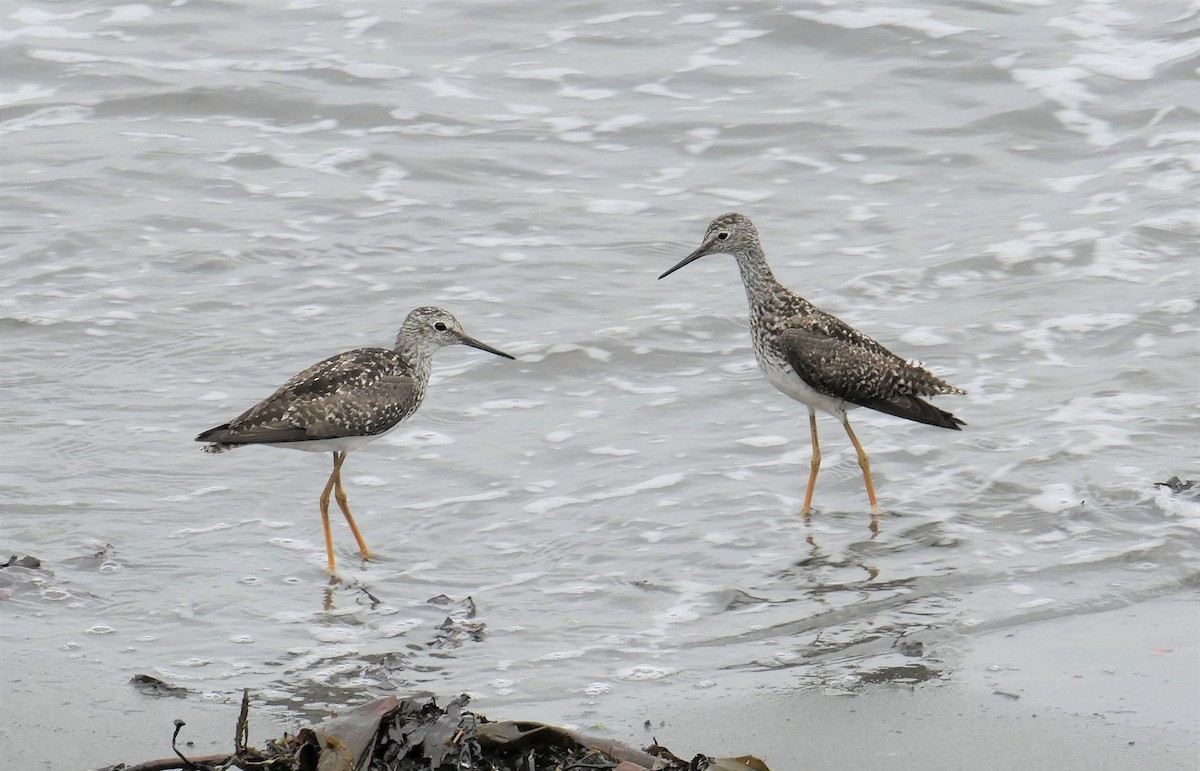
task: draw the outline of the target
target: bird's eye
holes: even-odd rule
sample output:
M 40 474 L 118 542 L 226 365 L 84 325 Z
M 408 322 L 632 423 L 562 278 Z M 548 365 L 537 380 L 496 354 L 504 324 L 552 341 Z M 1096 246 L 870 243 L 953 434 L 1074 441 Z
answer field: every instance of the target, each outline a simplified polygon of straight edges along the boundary
M 443 322 L 438 321 L 434 325 L 435 330 L 440 331 L 447 331 L 447 325 Z
M 717 239 L 723 241 L 729 239 L 729 233 L 724 231 L 717 234 Z

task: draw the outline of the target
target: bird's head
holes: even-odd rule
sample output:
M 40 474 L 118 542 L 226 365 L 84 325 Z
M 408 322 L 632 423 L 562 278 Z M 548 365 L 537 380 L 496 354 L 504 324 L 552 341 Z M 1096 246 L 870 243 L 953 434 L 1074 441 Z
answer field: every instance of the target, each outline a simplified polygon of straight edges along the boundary
M 511 355 L 490 346 L 472 337 L 465 332 L 460 323 L 451 313 L 438 307 L 427 306 L 414 309 L 407 316 L 398 336 L 397 344 L 402 339 L 420 341 L 421 346 L 430 350 L 452 345 L 467 345 L 509 359 L 514 359 Z
M 685 258 L 659 276 L 661 279 L 694 261 L 706 255 L 719 253 L 738 254 L 761 248 L 756 228 L 749 218 L 741 214 L 735 212 L 722 215 L 711 222 L 699 247 Z

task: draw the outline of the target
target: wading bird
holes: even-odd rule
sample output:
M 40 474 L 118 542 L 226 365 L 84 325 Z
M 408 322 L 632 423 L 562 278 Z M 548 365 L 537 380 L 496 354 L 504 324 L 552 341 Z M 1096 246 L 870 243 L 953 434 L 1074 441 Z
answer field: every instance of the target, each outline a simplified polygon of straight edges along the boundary
M 960 431 L 965 422 L 926 401 L 922 397 L 966 393 L 930 373 L 921 363 L 904 360 L 848 324 L 819 309 L 778 282 L 768 264 L 754 224 L 744 215 L 729 212 L 711 222 L 698 249 L 659 276 L 660 280 L 703 256 L 721 253 L 733 255 L 738 265 L 750 307 L 750 329 L 757 361 L 768 381 L 784 394 L 808 406 L 813 455 L 801 514 L 809 515 L 821 458 L 815 411 L 820 410 L 840 419 L 857 453 L 873 515 L 880 513 L 867 455 L 849 424 L 848 410 L 861 406 L 933 426 Z
M 386 435 L 415 413 L 426 394 L 433 354 L 442 347 L 463 344 L 509 359 L 514 357 L 468 336 L 452 314 L 437 307 L 419 307 L 409 313 L 397 335 L 394 348 L 359 348 L 339 354 L 301 371 L 270 396 L 231 421 L 201 433 L 195 441 L 209 443 L 202 449 L 214 454 L 254 443 L 310 452 L 333 452 L 333 468 L 320 499 L 329 570 L 336 570 L 328 501 L 333 492 L 365 559 L 372 555 L 351 514 L 341 478 L 341 469 L 348 452 Z

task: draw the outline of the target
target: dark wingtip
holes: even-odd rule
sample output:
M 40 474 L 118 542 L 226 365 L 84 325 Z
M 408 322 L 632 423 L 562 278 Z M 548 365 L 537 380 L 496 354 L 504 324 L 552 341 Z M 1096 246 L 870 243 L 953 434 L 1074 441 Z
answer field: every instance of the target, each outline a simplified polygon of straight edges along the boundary
M 921 402 L 924 406 L 929 408 L 934 414 L 926 413 L 925 417 L 931 418 L 927 420 L 919 418 L 911 418 L 934 426 L 946 428 L 952 430 L 960 431 L 966 423 L 949 412 L 941 409 L 927 402 Z
M 195 437 L 194 441 L 199 442 L 219 442 L 221 437 L 217 435 L 225 433 L 229 428 L 229 423 L 209 429 L 203 432 Z
M 885 413 L 932 426 L 961 431 L 966 423 L 949 412 L 941 409 L 930 403 L 914 396 L 905 396 L 860 402 L 861 405 Z

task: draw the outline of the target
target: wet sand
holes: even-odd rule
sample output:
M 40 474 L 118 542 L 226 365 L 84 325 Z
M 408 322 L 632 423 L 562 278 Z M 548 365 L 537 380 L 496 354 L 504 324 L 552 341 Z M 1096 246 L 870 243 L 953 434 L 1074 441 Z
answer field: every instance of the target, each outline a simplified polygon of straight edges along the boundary
M 852 695 L 827 695 L 772 687 L 770 675 L 758 675 L 759 688 L 662 708 L 665 721 L 652 732 L 665 746 L 758 755 L 775 771 L 802 769 L 971 769 L 982 771 L 1013 769 L 1200 769 L 1200 593 L 1192 591 L 1164 599 L 1110 611 L 1040 622 L 989 634 L 964 642 L 963 658 L 944 682 L 916 686 L 876 686 Z
M 4 671 L 9 681 L 0 703 L 0 745 L 5 747 L 2 767 L 30 771 L 102 768 L 122 762 L 130 765 L 155 759 L 173 757 L 170 744 L 175 718 L 187 722 L 179 737 L 179 747 L 188 757 L 231 752 L 239 707 L 235 698 L 208 701 L 196 692 L 184 698 L 146 695 L 124 681 L 113 680 L 110 668 L 81 660 L 64 667 L 59 657 L 19 651 L 16 655 L 4 654 Z M 278 717 L 259 707 L 250 713 L 251 744 L 261 744 L 308 721 Z
M 1110 611 L 1039 622 L 964 640 L 946 680 L 915 686 L 872 686 L 856 693 L 786 689 L 787 671 L 745 674 L 736 688 L 702 691 L 691 702 L 645 704 L 645 715 L 616 716 L 606 725 L 614 737 L 639 746 L 655 738 L 678 754 L 757 755 L 774 769 L 924 769 L 928 768 L 1017 769 L 1183 769 L 1200 767 L 1200 593 L 1192 590 L 1164 599 Z M 188 723 L 181 736 L 189 756 L 225 752 L 232 746 L 237 704 L 142 695 L 129 685 L 107 681 L 103 669 L 80 662 L 77 669 L 45 665 L 50 659 L 22 655 L 8 661 L 17 677 L 0 706 L 0 732 L 11 767 L 26 769 L 94 768 L 123 761 L 129 763 L 169 756 L 172 721 L 179 717 Z M 260 743 L 302 723 L 257 709 L 251 713 L 251 743 Z M 553 721 L 555 715 L 524 707 L 520 715 Z M 479 710 L 496 719 L 516 717 L 481 705 Z M 100 701 L 96 693 L 105 693 L 107 709 L 81 708 Z

